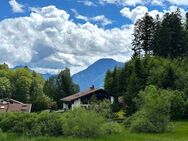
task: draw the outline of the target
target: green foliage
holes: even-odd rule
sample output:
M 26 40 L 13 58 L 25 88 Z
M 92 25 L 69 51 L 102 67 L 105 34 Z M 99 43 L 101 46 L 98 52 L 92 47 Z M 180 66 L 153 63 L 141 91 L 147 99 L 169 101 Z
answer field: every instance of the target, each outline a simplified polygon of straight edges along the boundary
M 57 102 L 58 108 L 61 108 L 61 104 L 62 106 L 60 99 L 67 96 L 77 93 L 80 90 L 78 85 L 73 83 L 70 73 L 70 71 L 67 67 L 66 69 L 62 71 L 56 76 L 51 77 L 50 79 L 45 82 L 44 91 L 47 95 L 55 101 Z
M 60 119 L 60 114 L 54 113 L 44 113 L 38 114 L 32 113 L 4 113 L 0 115 L 0 125 L 1 129 L 5 132 L 11 132 L 24 134 L 32 136 L 59 136 L 63 134 L 62 127 L 62 123 Z
M 101 125 L 105 123 L 105 119 L 94 112 L 92 111 L 87 111 L 83 109 L 78 109 L 71 111 L 67 112 L 64 119 L 63 118 L 64 124 L 63 123 L 64 134 L 68 136 L 79 137 L 89 137 L 94 138 L 100 136 L 102 133 L 100 129 L 99 130 L 99 125 Z
M 103 135 L 105 135 L 110 134 L 108 135 L 112 134 L 116 134 L 122 132 L 122 126 L 121 128 L 120 124 L 113 122 L 106 122 L 108 123 L 104 123 L 104 124 L 100 126 L 101 131 L 102 129 Z
M 145 90 L 140 92 L 139 96 L 140 98 L 138 104 L 139 106 L 139 110 L 134 114 L 133 114 L 130 126 L 132 131 L 141 132 L 153 132 L 157 133 L 166 131 L 168 128 L 168 126 L 170 118 L 170 105 L 171 107 L 169 92 L 165 90 L 157 89 L 156 87 L 152 86 L 147 86 Z
M 134 32 L 133 34 L 134 36 L 133 42 L 132 42 L 134 54 L 133 56 L 138 56 L 140 59 L 141 55 L 141 52 L 145 51 L 145 55 L 152 54 L 163 57 L 168 58 L 175 58 L 184 57 L 188 52 L 188 47 L 186 35 L 187 25 L 187 19 L 186 21 L 185 28 L 182 23 L 182 19 L 180 10 L 178 8 L 175 12 L 167 13 L 164 15 L 162 21 L 159 20 L 159 16 L 157 15 L 155 20 L 147 13 L 135 23 Z M 187 13 L 186 16 L 187 18 Z
M 72 110 L 74 111 L 70 111 L 66 113 L 65 112 L 65 116 L 63 119 L 63 129 L 64 133 L 66 136 L 70 136 L 84 138 L 84 137 L 89 138 L 95 138 L 100 136 L 109 134 L 113 133 L 117 133 L 121 131 L 121 130 L 120 126 L 115 123 L 111 123 L 106 122 L 104 118 L 99 114 L 91 110 L 87 111 L 83 109 L 79 108 L 77 109 Z M 114 129 L 111 129 L 112 128 Z
M 170 98 L 171 106 L 170 115 L 171 119 L 175 120 L 180 119 L 184 116 L 184 113 L 186 109 L 186 103 L 184 93 L 181 92 L 176 90 L 177 91 L 170 91 Z
M 100 101 L 96 102 L 98 101 L 92 102 L 91 103 L 89 107 L 89 110 L 92 110 L 104 117 L 109 118 L 113 117 L 112 116 L 112 112 L 111 107 L 110 109 L 111 104 L 109 100 L 105 99 L 106 100 Z
M 43 110 L 49 109 L 56 105 L 56 103 L 51 100 L 48 96 L 42 95 L 44 96 L 38 96 L 33 102 L 32 111 L 36 111 L 35 112 Z
M 118 112 L 120 109 L 120 105 L 118 101 L 118 98 L 116 96 L 114 99 L 113 105 L 112 103 L 111 108 L 113 112 Z
M 0 77 L 0 98 L 12 97 L 11 96 L 12 92 L 12 88 L 11 83 L 9 79 L 5 77 Z
M 174 60 L 157 57 L 153 57 L 147 56 L 141 59 L 135 57 L 125 65 L 125 67 L 120 70 L 121 74 L 119 76 L 119 80 L 118 84 L 121 89 L 118 90 L 118 93 L 124 96 L 125 100 L 125 112 L 127 116 L 130 116 L 138 110 L 137 106 L 136 105 L 136 99 L 138 99 L 138 95 L 140 91 L 145 89 L 146 86 L 150 85 L 154 85 L 162 89 L 175 90 L 179 91 L 178 93 L 174 92 L 170 92 L 175 94 L 174 98 L 178 98 L 174 101 L 174 107 L 179 107 L 176 109 L 180 109 L 178 114 L 174 108 L 171 113 L 175 112 L 177 114 L 177 118 L 173 113 L 171 117 L 173 119 L 177 119 L 183 116 L 184 110 L 184 104 L 183 104 L 188 96 L 188 65 L 187 63 L 188 59 L 185 58 L 180 60 L 178 59 L 172 59 Z M 106 76 L 106 80 L 108 80 L 108 76 Z M 182 94 L 177 94 L 180 93 L 185 93 L 180 96 Z M 175 103 L 175 101 L 176 101 L 180 103 Z M 113 86 L 110 88 L 113 89 Z

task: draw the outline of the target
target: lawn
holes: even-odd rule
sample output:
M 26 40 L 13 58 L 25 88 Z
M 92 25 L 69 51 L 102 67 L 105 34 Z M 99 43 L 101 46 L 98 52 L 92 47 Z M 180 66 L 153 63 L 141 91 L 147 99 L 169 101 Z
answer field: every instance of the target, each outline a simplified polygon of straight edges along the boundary
M 166 133 L 158 134 L 144 134 L 130 133 L 128 129 L 124 129 L 124 130 L 121 134 L 106 136 L 108 137 L 104 137 L 97 139 L 77 139 L 73 138 L 57 137 L 58 138 L 52 137 L 54 138 L 46 137 L 42 137 L 32 138 L 21 136 L 10 134 L 0 133 L 0 141 L 188 141 L 188 121 L 180 121 L 182 122 L 178 122 L 174 123 L 174 130 L 170 132 Z

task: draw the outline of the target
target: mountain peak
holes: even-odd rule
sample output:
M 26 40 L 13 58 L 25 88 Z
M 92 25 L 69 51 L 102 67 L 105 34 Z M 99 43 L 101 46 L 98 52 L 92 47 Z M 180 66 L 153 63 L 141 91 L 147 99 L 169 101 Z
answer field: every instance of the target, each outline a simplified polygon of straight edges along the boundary
M 80 89 L 83 90 L 84 90 L 93 85 L 96 87 L 103 87 L 104 85 L 104 81 L 105 75 L 108 70 L 111 70 L 115 68 L 113 67 L 122 67 L 124 64 L 122 62 L 118 62 L 113 59 L 109 58 L 103 58 L 98 60 L 92 64 L 86 69 L 72 76 L 74 83 L 76 83 L 80 85 Z

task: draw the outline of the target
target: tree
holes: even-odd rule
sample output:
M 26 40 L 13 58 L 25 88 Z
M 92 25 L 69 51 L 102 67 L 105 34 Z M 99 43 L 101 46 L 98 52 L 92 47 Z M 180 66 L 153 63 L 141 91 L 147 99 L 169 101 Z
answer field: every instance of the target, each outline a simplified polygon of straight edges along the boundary
M 185 30 L 188 30 L 188 11 L 186 14 L 186 19 Z
M 185 35 L 183 26 L 181 20 L 181 14 L 179 9 L 178 8 L 176 12 L 169 13 L 171 14 L 167 13 L 166 13 L 163 19 L 159 33 L 158 49 L 160 50 L 159 52 L 159 56 L 173 58 L 181 57 L 186 53 L 186 49 Z
M 31 85 L 30 90 L 30 101 L 34 101 L 38 96 L 40 96 L 44 95 L 43 89 L 45 81 L 44 83 L 44 80 L 41 75 L 40 75 L 35 72 L 33 72 L 33 76 Z
M 178 77 L 177 76 L 174 71 L 174 69 L 170 66 L 169 65 L 163 74 L 161 84 L 161 88 L 166 89 L 170 88 L 171 89 L 175 89 L 176 86 L 174 85 L 176 85 L 175 82 Z
M 133 32 L 134 38 L 132 44 L 133 46 L 134 56 L 139 56 L 140 58 L 141 51 L 144 50 L 146 55 L 148 54 L 152 54 L 153 53 L 152 48 L 153 50 L 153 43 L 154 37 L 155 25 L 154 20 L 147 12 L 144 17 L 138 20 L 135 24 L 134 33 Z
M 8 79 L 5 77 L 0 77 L 0 97 L 2 98 L 11 97 L 12 89 L 11 83 L 10 83 L 9 79 Z
M 39 96 L 31 103 L 33 104 L 32 109 L 32 111 L 36 112 L 44 110 L 51 109 L 51 106 L 52 108 L 55 104 L 50 98 L 44 95 L 40 96 Z
M 51 77 L 47 80 L 45 82 L 43 90 L 46 96 L 47 95 L 48 96 L 52 99 L 56 101 L 57 100 L 56 95 L 57 97 L 57 91 L 58 93 L 57 88 L 58 90 L 56 82 L 56 80 L 57 82 L 56 77 L 53 76 Z
M 25 76 L 20 76 L 19 79 L 18 78 L 15 84 L 15 88 L 16 87 L 15 93 L 13 98 L 14 98 L 19 101 L 24 102 L 28 102 L 30 99 L 30 89 L 32 81 L 32 80 L 28 78 Z
M 61 103 L 60 99 L 67 96 L 74 94 L 80 91 L 79 86 L 79 85 L 73 83 L 70 73 L 70 69 L 66 68 L 66 69 L 62 71 L 56 76 L 51 77 L 45 82 L 44 91 L 46 95 L 47 95 L 55 101 L 57 102 L 58 109 L 59 108 L 61 107 Z
M 112 72 L 109 70 L 108 70 L 105 77 L 104 88 L 109 94 L 113 94 L 112 93 L 113 90 L 111 89 L 113 89 L 112 84 L 113 79 Z
M 137 57 L 135 56 L 141 57 L 142 48 L 141 43 L 141 26 L 140 26 L 142 21 L 139 19 L 134 25 L 134 30 L 133 34 L 134 38 L 132 42 L 133 49 L 132 47 L 132 49 L 134 52 L 133 56 Z
M 168 128 L 168 126 L 170 118 L 170 101 L 169 92 L 165 90 L 158 89 L 154 86 L 147 86 L 145 90 L 140 92 L 139 95 L 138 106 L 139 104 L 139 109 L 131 118 L 131 129 L 132 131 L 141 132 L 152 132 L 157 133 L 166 131 Z
M 145 52 L 146 56 L 147 55 L 152 53 L 153 46 L 154 32 L 155 27 L 154 20 L 147 12 L 143 18 L 142 17 L 141 28 L 141 33 L 142 33 L 141 35 L 142 47 Z

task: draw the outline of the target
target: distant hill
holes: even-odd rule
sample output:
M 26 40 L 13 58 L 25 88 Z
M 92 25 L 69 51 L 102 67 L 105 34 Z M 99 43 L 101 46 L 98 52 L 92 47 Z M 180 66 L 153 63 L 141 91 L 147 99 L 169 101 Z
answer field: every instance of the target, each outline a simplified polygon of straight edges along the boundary
M 82 71 L 77 73 L 72 76 L 73 82 L 80 85 L 80 91 L 85 90 L 92 85 L 94 85 L 96 87 L 103 87 L 104 85 L 104 80 L 106 72 L 110 69 L 110 70 L 114 69 L 115 66 L 119 67 L 123 67 L 124 65 L 124 63 L 115 61 L 116 60 L 110 59 L 100 59 L 91 65 L 86 69 Z

